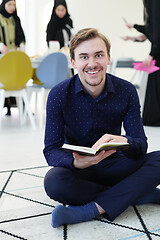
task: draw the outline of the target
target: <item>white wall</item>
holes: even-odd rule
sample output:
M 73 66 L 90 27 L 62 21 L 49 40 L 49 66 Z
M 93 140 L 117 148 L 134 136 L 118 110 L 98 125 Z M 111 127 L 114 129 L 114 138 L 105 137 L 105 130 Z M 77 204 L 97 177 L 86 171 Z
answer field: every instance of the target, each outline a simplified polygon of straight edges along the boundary
M 111 49 L 111 53 L 112 57 L 133 57 L 137 59 L 141 59 L 146 56 L 148 52 L 149 42 L 144 43 L 140 43 L 126 42 L 121 39 L 121 36 L 126 35 L 138 35 L 139 33 L 134 29 L 131 31 L 126 28 L 122 17 L 126 18 L 128 22 L 134 23 L 138 23 L 143 24 L 143 7 L 142 0 L 98 0 L 100 1 L 94 0 L 67 0 L 68 8 L 74 21 L 75 28 L 94 27 L 98 29 L 107 36 L 108 36 L 110 40 L 112 45 Z
M 125 23 L 123 22 L 122 17 L 124 17 L 130 22 L 143 24 L 143 7 L 142 0 L 74 0 L 66 0 L 68 7 L 69 12 L 74 24 L 74 27 L 77 29 L 88 27 L 94 27 L 98 29 L 104 34 L 109 37 L 112 46 L 111 49 L 111 58 L 122 57 L 132 57 L 136 59 L 141 60 L 149 53 L 150 44 L 147 40 L 145 43 L 140 43 L 126 42 L 121 39 L 121 36 L 126 35 L 138 35 L 139 33 L 135 30 L 130 31 L 125 27 Z M 44 54 L 47 50 L 46 37 L 46 27 L 51 15 L 54 0 L 16 0 L 17 4 L 18 15 L 20 16 L 26 37 L 27 42 L 26 47 L 28 55 Z

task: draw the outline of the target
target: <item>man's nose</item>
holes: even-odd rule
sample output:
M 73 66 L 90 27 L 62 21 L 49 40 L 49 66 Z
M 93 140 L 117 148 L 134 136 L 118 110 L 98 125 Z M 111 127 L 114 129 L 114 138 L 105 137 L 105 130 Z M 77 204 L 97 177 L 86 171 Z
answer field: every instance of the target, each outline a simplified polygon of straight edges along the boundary
M 92 67 L 97 65 L 96 59 L 94 58 L 89 58 L 88 65 L 88 66 Z

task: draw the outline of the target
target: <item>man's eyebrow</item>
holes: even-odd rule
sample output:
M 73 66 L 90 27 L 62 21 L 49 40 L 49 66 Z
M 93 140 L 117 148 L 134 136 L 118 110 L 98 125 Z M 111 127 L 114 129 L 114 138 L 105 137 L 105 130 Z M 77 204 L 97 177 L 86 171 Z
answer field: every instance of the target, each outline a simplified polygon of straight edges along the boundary
M 89 55 L 86 53 L 80 53 L 79 56 L 84 55 Z
M 105 51 L 101 50 L 94 53 L 96 54 L 105 53 L 103 52 Z M 89 55 L 88 54 L 88 53 L 80 53 L 79 56 Z
M 103 52 L 105 51 L 101 50 L 94 53 L 96 54 L 105 53 Z

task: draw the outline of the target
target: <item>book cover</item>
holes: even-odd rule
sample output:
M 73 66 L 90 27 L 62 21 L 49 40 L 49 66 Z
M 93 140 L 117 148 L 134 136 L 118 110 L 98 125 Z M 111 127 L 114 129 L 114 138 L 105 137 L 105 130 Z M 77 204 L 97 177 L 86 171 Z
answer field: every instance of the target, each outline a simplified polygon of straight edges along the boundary
M 153 59 L 151 63 L 149 67 L 148 65 L 148 67 L 143 65 L 143 62 L 139 62 L 133 63 L 134 67 L 134 69 L 147 72 L 149 74 L 159 70 L 160 68 L 156 66 L 155 67 L 156 61 L 154 60 Z

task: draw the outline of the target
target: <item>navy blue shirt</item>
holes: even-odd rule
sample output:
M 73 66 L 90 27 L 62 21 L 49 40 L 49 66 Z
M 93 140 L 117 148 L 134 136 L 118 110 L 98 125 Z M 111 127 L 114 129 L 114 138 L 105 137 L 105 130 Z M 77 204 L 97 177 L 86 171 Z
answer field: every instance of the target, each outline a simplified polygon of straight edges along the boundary
M 131 146 L 128 150 L 121 152 L 117 152 L 109 157 L 110 158 L 123 154 L 128 157 L 137 159 L 147 152 L 147 139 L 145 135 L 140 114 L 140 108 L 139 99 L 135 87 L 129 82 L 109 74 L 106 74 L 106 83 L 103 92 L 95 99 L 85 91 L 77 74 L 71 78 L 64 81 L 52 88 L 49 94 L 47 103 L 46 118 L 45 141 L 44 155 L 47 161 L 50 166 L 58 166 L 72 168 L 73 157 L 72 153 L 67 152 L 60 148 L 64 142 L 67 143 L 91 147 L 97 140 L 105 134 L 121 135 L 122 124 L 125 131 L 123 135 L 127 137 L 130 144 L 131 142 Z M 108 158 L 102 161 L 102 162 L 107 160 Z

